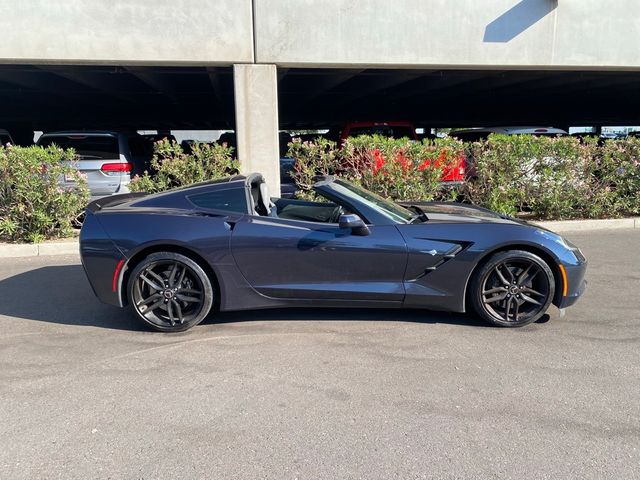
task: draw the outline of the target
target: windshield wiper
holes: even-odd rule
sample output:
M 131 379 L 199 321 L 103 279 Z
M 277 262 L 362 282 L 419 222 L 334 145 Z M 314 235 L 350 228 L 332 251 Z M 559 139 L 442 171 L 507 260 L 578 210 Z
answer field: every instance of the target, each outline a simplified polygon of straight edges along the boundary
M 417 214 L 411 219 L 409 223 L 413 223 L 417 220 L 420 220 L 421 222 L 425 222 L 429 220 L 429 219 L 425 211 L 420 207 L 416 205 L 410 205 L 405 208 L 407 208 L 413 211 Z

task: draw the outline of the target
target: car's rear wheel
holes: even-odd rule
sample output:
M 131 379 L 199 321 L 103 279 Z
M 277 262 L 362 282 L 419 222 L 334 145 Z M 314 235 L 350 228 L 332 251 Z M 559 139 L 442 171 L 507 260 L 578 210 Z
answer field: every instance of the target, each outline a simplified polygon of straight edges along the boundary
M 209 277 L 199 264 L 187 256 L 172 252 L 157 252 L 148 256 L 135 266 L 129 277 L 128 288 L 128 298 L 138 318 L 153 329 L 164 332 L 179 332 L 184 331 L 200 323 L 210 311 L 213 303 L 214 292 Z
M 555 282 L 553 274 L 547 263 L 538 256 L 530 252 L 517 250 L 496 253 L 483 265 L 475 275 L 471 285 L 471 302 L 476 312 L 484 319 L 499 326 L 514 327 L 523 326 L 538 320 L 544 315 L 553 300 L 555 292 Z

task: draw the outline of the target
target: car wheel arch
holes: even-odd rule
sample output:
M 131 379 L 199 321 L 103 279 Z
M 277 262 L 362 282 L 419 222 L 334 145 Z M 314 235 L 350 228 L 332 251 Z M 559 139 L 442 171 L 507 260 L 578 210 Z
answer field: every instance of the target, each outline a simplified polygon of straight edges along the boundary
M 121 299 L 122 306 L 128 305 L 126 290 L 128 284 L 130 272 L 145 258 L 154 253 L 161 252 L 168 252 L 181 254 L 189 258 L 195 262 L 204 270 L 211 282 L 213 287 L 215 296 L 214 299 L 213 309 L 218 310 L 220 306 L 221 290 L 217 274 L 213 268 L 200 254 L 189 248 L 182 245 L 162 243 L 147 246 L 140 249 L 127 260 L 121 272 L 121 278 L 119 284 L 119 295 Z
M 528 252 L 538 256 L 547 264 L 552 271 L 556 288 L 552 304 L 558 306 L 562 293 L 562 278 L 559 266 L 559 262 L 550 252 L 543 248 L 526 243 L 513 243 L 500 246 L 483 253 L 482 257 L 478 261 L 466 279 L 464 293 L 464 305 L 465 311 L 469 311 L 469 286 L 476 272 L 494 255 L 498 253 L 513 250 L 520 250 Z

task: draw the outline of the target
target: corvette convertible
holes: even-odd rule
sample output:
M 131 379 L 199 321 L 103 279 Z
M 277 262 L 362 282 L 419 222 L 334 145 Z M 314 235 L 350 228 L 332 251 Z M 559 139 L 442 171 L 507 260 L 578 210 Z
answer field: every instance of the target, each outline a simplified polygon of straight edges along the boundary
M 157 194 L 126 194 L 100 199 L 89 204 L 80 237 L 81 261 L 93 290 L 101 301 L 121 307 L 130 306 L 138 318 L 152 329 L 165 332 L 185 331 L 201 322 L 210 312 L 290 307 L 391 307 L 463 312 L 473 309 L 480 318 L 499 326 L 523 326 L 541 318 L 552 303 L 561 310 L 575 303 L 585 289 L 584 277 L 587 261 L 579 249 L 564 238 L 540 227 L 473 206 L 454 203 L 426 203 L 402 206 L 334 176 L 321 177 L 313 187 L 310 200 L 271 198 L 262 174 L 251 174 L 202 183 Z

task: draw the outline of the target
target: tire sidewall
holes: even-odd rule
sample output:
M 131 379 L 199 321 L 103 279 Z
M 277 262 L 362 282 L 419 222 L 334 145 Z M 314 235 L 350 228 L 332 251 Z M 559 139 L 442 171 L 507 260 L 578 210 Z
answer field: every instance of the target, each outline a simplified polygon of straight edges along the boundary
M 149 255 L 141 260 L 133 269 L 128 279 L 127 286 L 127 298 L 136 318 L 147 326 L 154 330 L 167 333 L 178 332 L 183 332 L 197 325 L 203 321 L 209 313 L 212 307 L 214 298 L 214 292 L 210 278 L 200 265 L 192 259 L 182 254 L 171 252 L 158 252 Z M 204 300 L 202 308 L 200 312 L 194 319 L 187 323 L 173 327 L 169 326 L 161 326 L 152 322 L 141 314 L 135 306 L 133 295 L 133 290 L 134 282 L 142 270 L 152 263 L 165 260 L 177 261 L 183 263 L 195 272 L 199 279 L 203 287 L 203 294 Z

